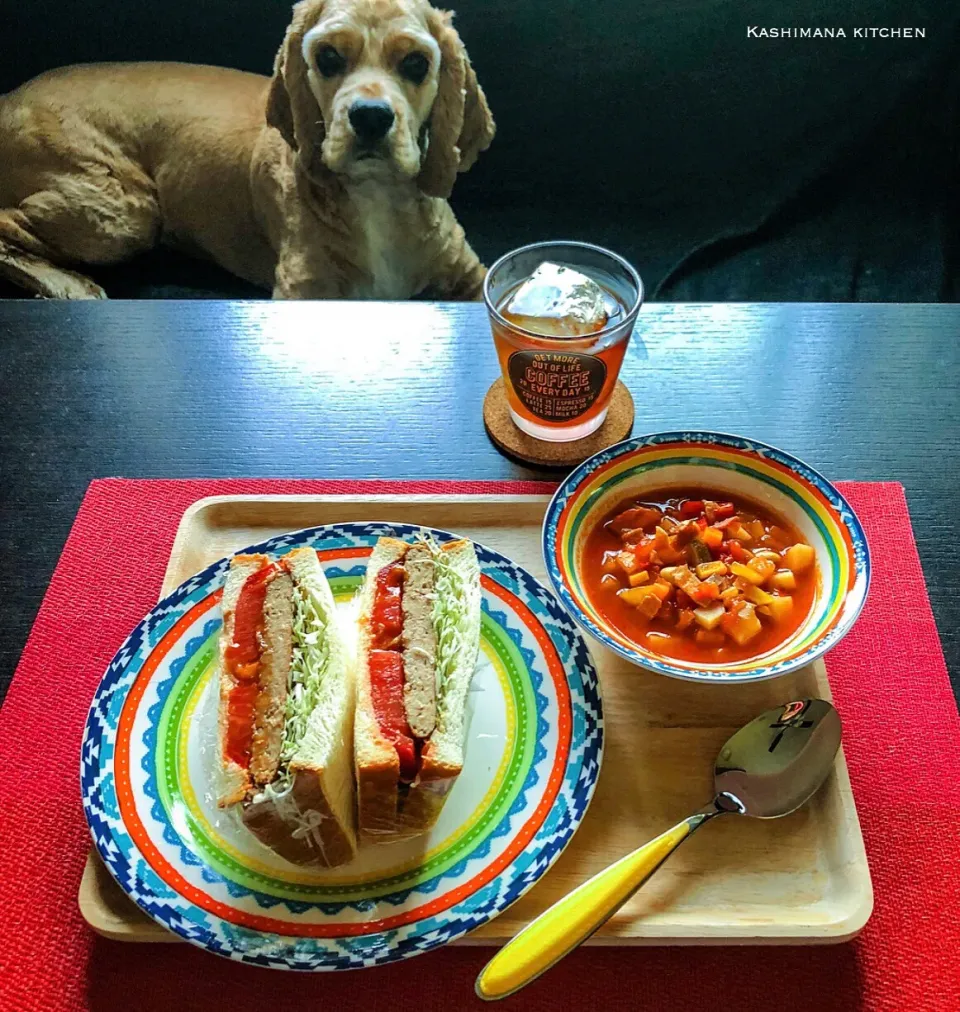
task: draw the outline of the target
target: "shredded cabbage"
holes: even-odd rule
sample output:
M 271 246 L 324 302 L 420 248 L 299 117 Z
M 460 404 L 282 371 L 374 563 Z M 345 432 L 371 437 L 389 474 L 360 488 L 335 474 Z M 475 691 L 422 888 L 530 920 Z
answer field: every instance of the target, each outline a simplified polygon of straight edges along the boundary
M 469 638 L 469 599 L 464 578 L 449 562 L 449 557 L 431 537 L 422 537 L 423 541 L 431 551 L 435 565 L 435 596 L 432 616 L 437 638 L 437 677 L 438 725 L 443 715 L 443 704 L 447 680 L 455 669 Z
M 291 782 L 287 766 L 295 754 L 306 732 L 310 715 L 318 704 L 324 677 L 330 658 L 327 630 L 328 620 L 322 600 L 311 586 L 309 580 L 299 580 L 294 587 L 294 613 L 292 643 L 292 657 L 288 678 L 288 689 L 286 705 L 286 722 L 280 756 L 280 772 L 273 785 L 282 794 Z

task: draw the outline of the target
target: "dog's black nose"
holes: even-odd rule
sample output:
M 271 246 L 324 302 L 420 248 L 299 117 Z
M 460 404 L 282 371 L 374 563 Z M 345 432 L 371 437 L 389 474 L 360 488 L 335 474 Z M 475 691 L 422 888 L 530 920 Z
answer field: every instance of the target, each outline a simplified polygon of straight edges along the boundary
M 386 101 L 369 99 L 359 99 L 351 105 L 348 116 L 349 120 L 358 139 L 365 142 L 372 142 L 380 140 L 388 133 L 395 119 L 394 111 Z

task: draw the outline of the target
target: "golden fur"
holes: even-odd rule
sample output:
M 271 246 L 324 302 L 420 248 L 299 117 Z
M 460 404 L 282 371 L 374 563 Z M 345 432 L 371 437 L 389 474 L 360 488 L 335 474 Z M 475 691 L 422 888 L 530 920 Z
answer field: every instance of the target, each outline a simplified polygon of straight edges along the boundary
M 115 263 L 162 242 L 210 259 L 281 298 L 478 298 L 484 272 L 447 203 L 457 173 L 467 170 L 492 139 L 495 125 L 450 15 L 432 8 L 425 0 L 304 0 L 296 5 L 271 78 L 226 69 L 184 64 L 108 64 L 70 67 L 46 73 L 0 99 L 0 275 L 43 297 L 103 298 L 103 290 L 70 266 Z M 388 101 L 396 121 L 374 157 L 360 157 L 347 112 L 357 97 Z M 398 62 L 415 49 L 430 60 L 425 81 L 416 85 L 399 74 Z M 343 73 L 327 79 L 318 72 L 314 58 L 322 46 L 334 46 L 347 62 Z

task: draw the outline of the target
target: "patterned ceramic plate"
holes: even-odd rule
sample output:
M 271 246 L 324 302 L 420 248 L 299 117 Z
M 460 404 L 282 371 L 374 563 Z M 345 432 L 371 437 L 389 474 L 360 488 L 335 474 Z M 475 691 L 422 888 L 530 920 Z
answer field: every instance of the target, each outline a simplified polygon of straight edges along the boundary
M 555 597 L 526 572 L 497 553 L 477 545 L 483 588 L 481 653 L 468 702 L 469 727 L 464 768 L 433 831 L 416 841 L 363 849 L 351 865 L 327 871 L 309 871 L 287 863 L 253 839 L 233 813 L 218 810 L 211 787 L 217 762 L 215 661 L 220 596 L 229 560 L 221 560 L 179 587 L 138 624 L 107 669 L 92 703 L 82 744 L 81 781 L 84 808 L 99 855 L 122 888 L 152 918 L 193 943 L 221 955 L 264 966 L 305 970 L 347 969 L 390 962 L 427 951 L 459 937 L 497 915 L 532 886 L 568 844 L 588 806 L 599 770 L 602 750 L 602 719 L 598 680 L 583 639 Z M 322 526 L 272 539 L 245 551 L 279 553 L 301 546 L 315 547 L 341 606 L 350 609 L 374 541 L 381 535 L 410 539 L 420 528 L 378 523 Z M 440 542 L 454 536 L 434 530 Z

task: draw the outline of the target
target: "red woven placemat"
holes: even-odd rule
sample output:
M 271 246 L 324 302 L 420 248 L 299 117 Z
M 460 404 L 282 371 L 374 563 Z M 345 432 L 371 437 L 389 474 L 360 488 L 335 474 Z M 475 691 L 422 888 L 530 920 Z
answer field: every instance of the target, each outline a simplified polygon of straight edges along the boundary
M 488 948 L 447 948 L 401 964 L 364 971 L 306 976 L 236 965 L 185 945 L 132 945 L 99 939 L 82 921 L 75 901 L 89 841 L 78 791 L 79 744 L 87 709 L 99 677 L 127 633 L 156 600 L 177 524 L 188 504 L 211 493 L 540 492 L 551 486 L 533 483 L 442 483 L 238 481 L 128 481 L 112 479 L 92 483 L 83 502 L 0 714 L 0 1009 L 70 1009 L 275 1009 L 454 1010 L 482 1006 L 472 993 L 474 977 L 489 956 Z M 846 729 L 845 749 L 874 881 L 875 914 L 856 942 L 831 947 L 719 948 L 583 948 L 504 1006 L 536 1012 L 561 1008 L 769 1010 L 888 1010 L 892 1012 L 958 1012 L 960 1004 L 960 725 L 915 549 L 901 485 L 850 483 L 843 486 L 866 528 L 874 559 L 874 581 L 867 607 L 855 628 L 827 659 L 831 682 Z

